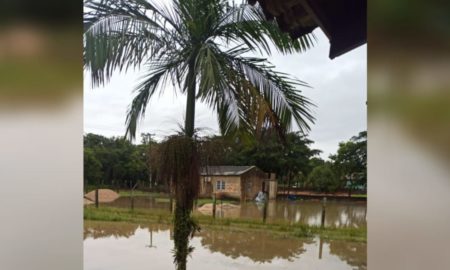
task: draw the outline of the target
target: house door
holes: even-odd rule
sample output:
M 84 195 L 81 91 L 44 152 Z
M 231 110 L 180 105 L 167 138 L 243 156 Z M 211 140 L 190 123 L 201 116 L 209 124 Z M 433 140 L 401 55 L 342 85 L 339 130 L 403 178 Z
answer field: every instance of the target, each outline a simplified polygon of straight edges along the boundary
M 206 182 L 205 185 L 205 195 L 209 196 L 210 194 L 211 196 L 213 191 L 211 182 Z
M 245 188 L 246 186 L 244 193 L 244 195 L 243 193 L 245 199 L 253 199 L 252 196 L 252 189 L 253 185 L 252 181 L 246 181 L 245 184 Z

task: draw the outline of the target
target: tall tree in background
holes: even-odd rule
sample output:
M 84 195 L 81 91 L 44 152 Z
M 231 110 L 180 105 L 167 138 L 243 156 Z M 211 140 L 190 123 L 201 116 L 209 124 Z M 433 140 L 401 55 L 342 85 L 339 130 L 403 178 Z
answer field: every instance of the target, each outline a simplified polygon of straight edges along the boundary
M 240 133 L 253 135 L 263 128 L 273 127 L 281 133 L 291 128 L 294 121 L 302 131 L 307 131 L 313 118 L 310 112 L 311 103 L 298 91 L 298 86 L 306 86 L 306 83 L 293 79 L 282 73 L 276 72 L 266 59 L 248 56 L 248 52 L 271 53 L 271 47 L 283 53 L 301 52 L 311 46 L 311 39 L 308 35 L 294 41 L 272 23 L 266 21 L 263 13 L 259 8 L 246 5 L 235 5 L 226 0 L 175 0 L 169 5 L 162 5 L 152 1 L 140 0 L 121 1 L 115 0 L 86 1 L 84 45 L 84 66 L 90 72 L 93 86 L 106 84 L 115 71 L 125 71 L 129 68 L 142 68 L 146 72 L 135 89 L 136 94 L 130 105 L 126 121 L 126 135 L 131 139 L 135 138 L 138 122 L 144 116 L 149 99 L 160 90 L 164 90 L 168 81 L 187 98 L 184 131 L 184 138 L 170 137 L 163 149 L 163 159 L 173 163 L 172 174 L 166 176 L 173 182 L 176 201 L 174 221 L 175 261 L 178 269 L 186 269 L 186 257 L 191 251 L 187 240 L 195 228 L 190 217 L 193 201 L 198 194 L 199 170 L 197 161 L 194 137 L 195 103 L 200 99 L 217 111 L 221 132 L 226 135 Z
M 340 142 L 337 154 L 329 156 L 333 163 L 333 167 L 339 178 L 345 182 L 344 184 L 349 188 L 349 195 L 351 195 L 351 191 L 358 185 L 366 185 L 367 181 L 367 131 L 362 131 L 356 136 L 352 137 L 348 142 Z
M 308 176 L 308 185 L 316 191 L 327 192 L 335 192 L 340 186 L 340 182 L 333 171 L 330 164 L 325 164 L 315 167 L 312 171 Z
M 313 142 L 299 132 L 290 132 L 283 135 L 284 140 L 280 139 L 274 130 L 269 131 L 265 130 L 259 138 L 244 142 L 238 141 L 233 138 L 221 136 L 206 137 L 201 139 L 203 164 L 214 165 L 254 165 L 266 172 L 276 173 L 279 177 L 283 176 L 287 177 L 290 171 L 291 176 L 297 176 L 300 174 L 307 175 L 315 167 L 311 160 L 317 158 L 321 151 L 315 149 L 311 149 L 310 146 Z
M 109 138 L 99 135 L 89 133 L 84 136 L 84 174 L 86 187 L 94 185 L 107 186 L 118 189 L 133 186 L 139 182 L 143 183 L 147 181 L 149 172 L 147 167 L 148 151 L 148 144 L 134 145 L 124 138 L 116 137 Z
M 84 179 L 84 183 L 85 193 L 89 192 L 88 191 L 87 189 L 89 183 L 97 185 L 99 184 L 103 176 L 102 169 L 102 165 L 100 161 L 96 158 L 94 150 L 90 148 L 84 148 L 84 175 L 83 173 Z

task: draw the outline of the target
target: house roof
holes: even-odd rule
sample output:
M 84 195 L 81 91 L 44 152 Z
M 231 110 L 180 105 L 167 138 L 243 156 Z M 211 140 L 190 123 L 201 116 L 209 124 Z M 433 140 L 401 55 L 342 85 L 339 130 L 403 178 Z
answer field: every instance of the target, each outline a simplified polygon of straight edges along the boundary
M 238 176 L 243 174 L 249 171 L 254 168 L 256 168 L 256 166 L 207 166 L 201 168 L 201 175 L 210 175 L 231 176 Z
M 367 31 L 367 0 L 248 0 L 249 4 L 255 5 L 257 1 L 262 8 L 267 20 L 271 20 L 275 19 L 280 29 L 285 32 L 289 33 L 291 37 L 295 39 L 310 33 L 319 26 L 330 41 L 330 48 L 329 57 L 332 59 L 366 43 L 367 39 L 366 35 Z

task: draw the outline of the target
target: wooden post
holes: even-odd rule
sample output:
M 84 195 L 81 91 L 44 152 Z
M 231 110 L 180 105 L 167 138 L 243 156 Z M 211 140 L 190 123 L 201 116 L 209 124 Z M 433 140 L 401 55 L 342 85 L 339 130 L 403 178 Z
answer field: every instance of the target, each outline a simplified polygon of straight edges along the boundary
M 132 189 L 131 192 L 131 210 L 134 210 L 134 193 L 133 195 L 134 189 Z
M 319 251 L 319 259 L 322 259 L 323 242 L 322 236 L 321 238 L 320 236 Z
M 197 208 L 198 201 L 196 198 L 193 203 L 193 207 L 192 212 L 194 212 Z
M 149 245 L 148 245 L 145 247 L 152 248 L 156 248 L 155 244 L 154 246 L 153 243 L 153 238 L 152 234 L 153 236 L 153 231 L 150 225 L 149 227 L 150 237 L 150 241 Z
M 134 210 L 134 191 L 137 187 L 138 185 L 138 181 L 137 184 L 136 182 L 134 186 L 129 185 L 131 186 L 131 210 Z
M 266 221 L 267 216 L 268 200 L 266 200 L 264 201 L 263 212 L 263 223 L 267 222 Z
M 213 197 L 213 204 L 212 215 L 214 219 L 216 215 L 216 195 L 214 192 Z
M 95 205 L 97 209 L 99 206 L 99 190 L 98 187 L 95 191 Z
M 321 228 L 324 228 L 325 224 L 326 208 L 326 203 L 327 199 L 328 198 L 324 197 L 322 203 L 322 208 L 321 223 Z

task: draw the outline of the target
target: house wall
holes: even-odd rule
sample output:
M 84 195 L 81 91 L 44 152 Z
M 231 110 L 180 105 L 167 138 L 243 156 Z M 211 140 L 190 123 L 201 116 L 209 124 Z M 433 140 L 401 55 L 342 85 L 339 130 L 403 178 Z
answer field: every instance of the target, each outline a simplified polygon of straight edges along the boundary
M 223 194 L 227 197 L 243 200 L 253 200 L 262 189 L 263 183 L 266 179 L 266 184 L 265 190 L 267 191 L 274 186 L 270 187 L 269 188 L 268 175 L 259 169 L 258 168 L 254 168 L 240 176 L 205 176 L 201 176 L 200 193 L 199 195 L 202 197 L 212 197 L 212 194 L 218 192 Z M 218 180 L 226 182 L 225 186 L 225 190 L 216 190 Z M 208 177 L 212 180 L 210 182 L 206 182 L 205 179 Z
M 232 198 L 241 199 L 241 176 L 209 176 L 211 180 L 210 187 L 206 186 L 209 184 L 204 181 L 206 176 L 202 176 L 201 179 L 200 196 L 205 197 L 211 197 L 213 193 L 219 192 L 223 194 L 228 197 Z M 217 181 L 225 181 L 225 190 L 217 190 Z
M 242 176 L 242 195 L 241 199 L 244 200 L 251 200 L 255 199 L 255 198 L 260 191 L 262 191 L 263 182 L 266 176 L 263 172 L 256 168 L 246 173 Z
M 269 186 L 268 198 L 271 200 L 276 199 L 277 195 L 277 182 L 275 181 L 268 181 L 267 183 Z
M 200 185 L 199 196 L 202 197 L 210 197 L 212 193 L 212 187 L 210 182 L 206 181 L 207 178 L 211 178 L 207 176 L 201 176 L 200 179 Z
M 274 173 L 270 173 L 270 177 L 269 181 L 266 182 L 268 186 L 268 196 L 270 200 L 276 199 L 277 195 L 277 187 L 278 187 L 277 183 L 276 176 Z

